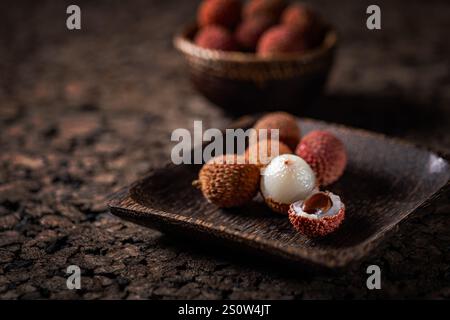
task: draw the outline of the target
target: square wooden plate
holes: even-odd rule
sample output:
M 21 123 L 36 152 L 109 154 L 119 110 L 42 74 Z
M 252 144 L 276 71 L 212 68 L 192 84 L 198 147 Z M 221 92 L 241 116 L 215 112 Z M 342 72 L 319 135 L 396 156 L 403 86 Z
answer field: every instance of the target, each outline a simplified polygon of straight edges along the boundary
M 450 173 L 449 161 L 435 153 L 416 147 L 408 143 L 388 138 L 382 135 L 308 119 L 299 120 L 303 135 L 314 129 L 323 129 L 331 131 L 344 141 L 348 154 L 349 161 L 344 176 L 328 189 L 341 196 L 347 208 L 345 222 L 335 233 L 321 239 L 311 239 L 297 233 L 291 226 L 287 218 L 273 213 L 258 199 L 244 207 L 224 210 L 216 207 L 205 200 L 200 191 L 191 186 L 191 182 L 196 179 L 200 165 L 169 165 L 151 171 L 147 176 L 115 194 L 109 204 L 112 214 L 144 226 L 154 227 L 166 232 L 172 232 L 202 239 L 218 240 L 226 244 L 258 253 L 291 261 L 329 268 L 343 267 L 351 262 L 361 258 L 395 226 L 412 212 L 438 194 L 448 192 Z M 247 117 L 229 127 L 250 128 L 256 118 Z

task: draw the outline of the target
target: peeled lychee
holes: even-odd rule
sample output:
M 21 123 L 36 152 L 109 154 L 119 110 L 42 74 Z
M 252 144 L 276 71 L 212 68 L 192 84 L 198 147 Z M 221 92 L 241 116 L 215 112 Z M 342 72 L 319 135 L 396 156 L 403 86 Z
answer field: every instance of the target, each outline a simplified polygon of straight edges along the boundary
M 288 154 L 292 154 L 292 151 L 287 145 L 280 141 L 278 141 L 278 146 L 276 145 L 275 140 L 269 139 L 258 141 L 247 148 L 245 155 L 246 158 L 249 163 L 256 164 L 261 167 L 266 165 L 275 157 L 279 155 Z M 271 150 L 274 149 L 274 152 Z
M 199 46 L 208 49 L 220 50 L 225 51 L 231 51 L 236 50 L 236 44 L 232 35 L 229 31 L 224 28 L 220 26 L 210 25 L 212 26 L 207 26 L 199 30 L 196 35 L 194 42 Z
M 278 20 L 281 14 L 286 6 L 286 2 L 283 0 L 251 0 L 244 6 L 243 13 L 244 18 L 259 16 L 264 16 L 273 18 Z
M 260 56 L 265 57 L 277 55 L 281 54 L 294 53 L 300 53 L 306 51 L 309 47 L 308 43 L 307 38 L 295 30 L 286 25 L 276 25 L 265 32 L 261 37 L 258 43 L 257 48 L 257 54 Z
M 265 16 L 256 16 L 254 17 L 250 17 L 244 20 L 237 28 L 235 33 L 235 37 L 238 44 L 243 50 L 248 51 L 255 51 L 259 39 L 263 33 L 273 25 L 275 24 L 275 20 L 273 18 Z
M 261 182 L 260 181 L 261 192 L 267 205 L 274 211 L 283 214 L 287 214 L 289 209 L 290 204 L 308 197 L 316 187 L 315 175 L 309 165 L 302 159 L 295 155 L 285 154 L 274 158 L 262 171 Z
M 316 174 L 319 185 L 325 186 L 331 184 L 339 179 L 342 175 L 345 169 L 347 162 L 347 155 L 344 144 L 336 137 L 331 132 L 317 130 L 309 133 L 302 139 L 296 150 L 296 154 L 303 158 L 311 167 Z
M 300 140 L 301 135 L 301 131 L 299 126 L 295 117 L 285 112 L 272 112 L 274 113 L 269 113 L 261 118 L 255 123 L 254 128 L 258 131 L 261 129 L 267 129 L 267 138 L 271 139 L 270 129 L 279 129 L 279 140 L 287 145 L 291 150 L 295 150 Z
M 238 23 L 240 19 L 241 11 L 241 4 L 239 0 L 204 0 L 201 4 L 198 9 L 197 15 L 198 25 L 202 27 L 209 25 L 220 25 L 229 29 L 234 28 Z
M 323 36 L 323 26 L 320 17 L 309 7 L 305 5 L 301 4 L 294 4 L 286 8 L 283 13 L 281 19 L 282 24 L 289 26 L 291 29 L 295 29 L 297 33 L 298 33 L 307 40 L 308 45 L 311 47 L 318 45 L 321 41 Z
M 238 163 L 238 156 L 234 155 L 224 155 L 213 158 L 203 165 L 199 173 L 198 180 L 194 181 L 193 185 L 201 189 L 204 196 L 208 201 L 220 207 L 226 208 L 240 206 L 252 200 L 258 191 L 260 176 L 260 170 L 258 166 L 254 164 L 242 163 Z
M 340 226 L 345 217 L 345 206 L 340 197 L 329 192 L 317 192 L 308 197 L 307 199 L 296 202 L 291 205 L 289 209 L 289 219 L 291 223 L 297 231 L 309 237 L 319 237 L 324 236 L 333 232 Z

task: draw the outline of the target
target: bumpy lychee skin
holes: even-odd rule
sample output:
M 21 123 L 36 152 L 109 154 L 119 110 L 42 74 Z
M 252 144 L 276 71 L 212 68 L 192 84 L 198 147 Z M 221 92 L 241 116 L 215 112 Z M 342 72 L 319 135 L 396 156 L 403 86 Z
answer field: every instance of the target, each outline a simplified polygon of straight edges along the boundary
M 281 23 L 292 26 L 300 29 L 306 31 L 308 31 L 312 29 L 316 23 L 318 18 L 314 11 L 309 7 L 302 4 L 294 4 L 286 8 L 283 13 L 281 17 Z
M 260 184 L 261 192 L 267 205 L 275 212 L 283 214 L 287 214 L 291 203 L 304 199 L 315 190 L 316 186 L 315 177 L 314 173 L 308 164 L 302 159 L 296 155 L 285 154 L 274 158 L 262 171 Z
M 276 23 L 276 22 L 273 18 L 265 16 L 254 16 L 246 19 L 240 23 L 236 30 L 235 35 L 236 40 L 239 46 L 245 51 L 255 51 L 259 39 L 263 33 Z
M 345 169 L 347 162 L 347 155 L 344 144 L 336 137 L 331 133 L 326 131 L 316 130 L 304 136 L 296 150 L 296 154 L 304 159 L 311 167 L 314 171 L 318 180 L 320 186 L 326 186 L 335 182 L 341 177 Z
M 306 39 L 309 46 L 312 47 L 317 46 L 322 41 L 324 30 L 323 24 L 320 17 L 309 7 L 302 4 L 293 4 L 286 8 L 283 13 L 281 17 L 281 23 L 290 27 L 295 30 Z
M 254 164 L 258 165 L 259 167 L 263 167 L 269 163 L 273 158 L 279 155 L 288 154 L 292 154 L 293 152 L 287 145 L 280 141 L 278 141 L 278 150 L 275 150 L 272 155 L 272 145 L 274 144 L 273 140 L 269 139 L 265 139 L 257 142 L 249 146 L 246 151 L 245 156 L 248 162 Z
M 199 30 L 196 35 L 194 42 L 199 46 L 208 49 L 226 51 L 231 51 L 236 50 L 237 46 L 231 33 L 223 27 L 217 26 L 211 25 L 213 26 L 207 26 Z
M 197 15 L 197 19 L 199 26 L 216 25 L 220 25 L 226 28 L 231 29 L 235 27 L 238 23 L 240 19 L 241 11 L 241 4 L 239 0 L 204 0 L 201 4 L 198 9 Z
M 286 1 L 282 0 L 251 0 L 246 3 L 243 10 L 243 14 L 244 18 L 259 16 L 267 16 L 278 20 L 281 14 L 286 7 Z
M 260 170 L 257 165 L 237 162 L 237 156 L 233 155 L 234 159 L 232 163 L 226 162 L 226 156 L 220 156 L 212 159 L 205 164 L 200 171 L 198 180 L 194 181 L 193 185 L 201 189 L 204 196 L 208 201 L 220 207 L 225 208 L 240 206 L 252 200 L 257 193 L 259 188 Z
M 288 213 L 290 222 L 298 232 L 312 238 L 325 236 L 337 230 L 342 223 L 345 217 L 345 206 L 341 201 L 339 197 L 329 192 L 314 194 L 307 201 L 313 197 L 321 194 L 331 199 L 332 207 L 327 209 L 325 212 L 315 213 L 311 213 L 305 212 L 304 208 L 305 201 L 301 201 L 291 204 Z
M 267 129 L 268 138 L 271 139 L 270 129 L 279 129 L 279 140 L 287 145 L 291 150 L 295 150 L 295 149 L 299 142 L 301 137 L 301 131 L 299 126 L 295 117 L 285 112 L 273 112 L 266 115 L 262 117 L 255 123 L 254 127 L 257 131 L 261 129 Z
M 309 49 L 309 44 L 307 38 L 293 29 L 288 26 L 284 25 L 276 25 L 265 32 L 261 37 L 258 43 L 257 48 L 257 54 L 262 57 L 267 57 L 274 56 L 282 54 L 297 53 L 301 53 Z

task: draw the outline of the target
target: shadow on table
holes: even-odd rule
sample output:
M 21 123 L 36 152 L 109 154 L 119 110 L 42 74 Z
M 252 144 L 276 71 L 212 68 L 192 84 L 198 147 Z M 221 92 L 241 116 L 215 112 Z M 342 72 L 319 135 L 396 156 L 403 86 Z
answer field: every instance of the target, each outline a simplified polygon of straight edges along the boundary
M 301 116 L 319 119 L 329 122 L 333 122 L 388 134 L 397 135 L 402 135 L 411 131 L 424 133 L 438 126 L 442 125 L 442 120 L 449 115 L 444 115 L 442 110 L 438 109 L 435 104 L 427 105 L 405 99 L 404 97 L 392 95 L 380 96 L 376 95 L 350 94 L 333 94 L 324 96 L 314 103 L 301 111 Z
M 198 255 L 199 258 L 217 261 L 220 268 L 221 262 L 231 266 L 235 265 L 249 270 L 253 270 L 276 277 L 300 280 L 312 280 L 316 277 L 327 276 L 334 276 L 339 275 L 346 270 L 352 269 L 352 266 L 358 267 L 360 262 L 353 263 L 344 269 L 342 268 L 334 270 L 310 264 L 286 260 L 261 254 L 241 248 L 228 246 L 224 243 L 211 240 L 207 242 L 198 239 L 177 234 L 163 234 L 157 240 L 160 246 L 168 249 L 173 248 L 177 251 L 182 251 L 194 256 Z

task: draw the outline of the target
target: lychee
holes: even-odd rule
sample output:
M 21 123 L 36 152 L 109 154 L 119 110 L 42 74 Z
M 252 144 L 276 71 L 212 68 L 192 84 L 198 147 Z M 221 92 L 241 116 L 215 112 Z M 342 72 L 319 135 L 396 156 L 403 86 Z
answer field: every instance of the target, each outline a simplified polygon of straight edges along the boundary
M 244 18 L 259 16 L 263 16 L 270 17 L 274 19 L 278 20 L 281 14 L 286 6 L 286 1 L 282 0 L 251 0 L 246 3 L 243 10 L 243 14 Z
M 319 16 L 309 7 L 305 5 L 297 3 L 292 5 L 285 9 L 281 17 L 281 23 L 288 26 L 292 29 L 295 29 L 297 33 L 306 39 L 309 46 L 312 47 L 317 45 L 321 42 L 323 35 L 323 25 Z
M 302 4 L 297 3 L 291 5 L 283 11 L 281 18 L 281 23 L 292 26 L 303 30 L 308 31 L 316 24 L 317 17 L 314 11 L 309 7 Z
M 282 54 L 293 53 L 300 53 L 306 51 L 309 47 L 308 39 L 294 29 L 286 25 L 277 25 L 272 27 L 263 34 L 260 39 L 257 46 L 257 53 L 259 56 L 266 57 Z
M 295 117 L 285 112 L 273 112 L 269 113 L 262 117 L 255 123 L 254 128 L 258 131 L 261 129 L 267 129 L 267 138 L 271 139 L 271 129 L 279 129 L 279 140 L 287 145 L 291 150 L 295 150 L 300 140 L 301 135 L 301 131 L 297 121 Z
M 316 187 L 315 175 L 309 165 L 302 159 L 295 155 L 286 154 L 275 157 L 262 171 L 260 184 L 261 192 L 267 205 L 274 211 L 283 214 L 287 214 L 289 209 L 290 204 L 308 197 Z
M 291 205 L 289 209 L 289 219 L 291 223 L 297 231 L 309 237 L 322 237 L 335 231 L 341 224 L 345 217 L 345 206 L 340 197 L 329 192 L 317 192 L 308 197 L 307 199 L 296 202 Z
M 317 130 L 309 133 L 302 139 L 296 150 L 296 154 L 304 159 L 309 164 L 316 174 L 319 185 L 325 186 L 331 184 L 339 179 L 344 172 L 347 162 L 347 154 L 344 145 L 341 140 L 334 136 L 331 132 Z
M 279 155 L 288 154 L 292 154 L 292 151 L 287 145 L 280 141 L 276 141 L 271 139 L 267 139 L 258 141 L 247 148 L 245 155 L 246 158 L 249 163 L 256 164 L 260 167 L 267 165 L 273 158 Z
M 220 25 L 229 29 L 233 29 L 238 23 L 240 19 L 241 13 L 241 4 L 239 0 L 204 0 L 201 4 L 198 9 L 197 15 L 198 25 L 202 27 L 209 25 Z
M 231 51 L 236 50 L 237 46 L 231 33 L 227 30 L 221 26 L 211 25 L 212 26 L 207 26 L 199 30 L 196 35 L 194 42 L 199 46 L 208 49 L 220 50 L 225 51 Z
M 272 18 L 267 16 L 256 16 L 254 17 L 250 17 L 244 20 L 237 28 L 235 33 L 235 37 L 238 44 L 243 50 L 248 51 L 255 51 L 259 39 L 264 32 L 277 22 Z
M 193 185 L 201 189 L 204 196 L 208 201 L 220 207 L 226 208 L 240 206 L 252 200 L 258 191 L 260 176 L 260 170 L 258 166 L 254 164 L 242 163 L 238 161 L 239 156 L 233 155 L 223 155 L 210 159 L 200 170 L 198 180 L 194 181 Z

